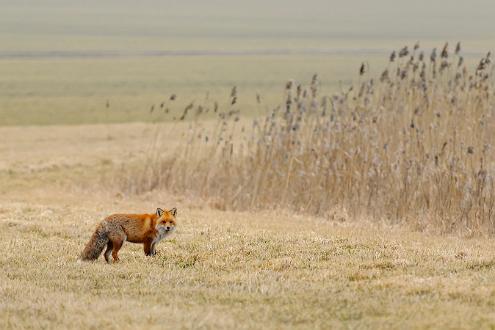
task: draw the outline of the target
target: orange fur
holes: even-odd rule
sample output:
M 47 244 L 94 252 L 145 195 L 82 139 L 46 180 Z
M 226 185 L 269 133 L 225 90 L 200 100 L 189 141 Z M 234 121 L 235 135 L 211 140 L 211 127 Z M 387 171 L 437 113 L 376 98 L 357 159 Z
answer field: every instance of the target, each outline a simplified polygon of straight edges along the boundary
M 156 254 L 156 244 L 175 230 L 176 222 L 176 214 L 177 210 L 174 208 L 170 210 L 157 209 L 156 214 L 113 214 L 104 219 L 97 227 L 90 240 L 83 251 L 81 257 L 84 260 L 97 260 L 105 247 L 107 248 L 104 255 L 107 263 L 111 253 L 115 262 L 119 260 L 118 253 L 125 241 L 143 244 L 145 254 L 151 256 Z

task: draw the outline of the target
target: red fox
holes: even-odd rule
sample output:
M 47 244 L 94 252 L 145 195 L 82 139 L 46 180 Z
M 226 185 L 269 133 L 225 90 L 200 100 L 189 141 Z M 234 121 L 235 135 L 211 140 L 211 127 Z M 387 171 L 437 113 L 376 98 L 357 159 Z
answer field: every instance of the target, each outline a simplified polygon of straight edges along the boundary
M 97 260 L 105 247 L 107 247 L 104 255 L 105 259 L 108 264 L 111 253 L 115 263 L 119 261 L 118 253 L 120 249 L 125 241 L 144 244 L 144 253 L 148 256 L 152 256 L 156 254 L 156 244 L 169 235 L 175 230 L 177 209 L 165 210 L 158 208 L 155 214 L 114 214 L 107 217 L 99 224 L 83 251 L 81 255 L 82 260 Z

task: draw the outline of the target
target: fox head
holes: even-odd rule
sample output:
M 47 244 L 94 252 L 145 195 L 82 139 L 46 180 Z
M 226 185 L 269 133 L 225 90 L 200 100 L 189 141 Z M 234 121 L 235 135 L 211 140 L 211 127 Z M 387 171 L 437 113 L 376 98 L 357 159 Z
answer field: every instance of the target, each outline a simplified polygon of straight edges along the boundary
M 169 210 L 164 210 L 160 208 L 157 208 L 156 212 L 157 218 L 158 216 L 156 223 L 156 229 L 161 233 L 169 233 L 175 230 L 176 224 L 176 219 L 177 209 L 173 208 Z

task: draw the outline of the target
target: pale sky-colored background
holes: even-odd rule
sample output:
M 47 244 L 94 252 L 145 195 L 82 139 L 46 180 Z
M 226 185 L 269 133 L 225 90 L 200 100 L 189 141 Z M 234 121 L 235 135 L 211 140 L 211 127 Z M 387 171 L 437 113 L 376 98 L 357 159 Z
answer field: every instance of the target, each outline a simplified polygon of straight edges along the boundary
M 399 39 L 403 38 L 434 39 L 471 39 L 482 40 L 495 38 L 495 0 L 452 1 L 442 0 L 381 0 L 365 1 L 349 0 L 345 1 L 329 0 L 257 0 L 245 1 L 211 0 L 207 1 L 199 0 L 163 1 L 152 0 L 136 1 L 123 0 L 90 1 L 57 0 L 18 0 L 12 1 L 0 0 L 0 40 L 11 38 L 27 38 L 36 36 L 71 37 L 75 39 L 83 37 L 107 38 L 112 37 L 142 38 L 146 37 L 161 38 L 241 38 L 260 39 L 275 38 L 280 40 L 294 38 Z M 11 43 L 0 44 L 0 50 L 5 50 Z M 27 45 L 18 45 L 21 49 Z

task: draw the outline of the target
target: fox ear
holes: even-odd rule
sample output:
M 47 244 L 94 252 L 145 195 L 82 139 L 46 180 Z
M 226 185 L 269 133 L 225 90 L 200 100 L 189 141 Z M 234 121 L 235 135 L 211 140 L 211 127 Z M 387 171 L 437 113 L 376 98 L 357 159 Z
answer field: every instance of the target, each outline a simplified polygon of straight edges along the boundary
M 169 212 L 175 217 L 177 213 L 177 209 L 176 208 L 172 208 Z
M 164 212 L 163 209 L 159 208 L 157 208 L 156 212 L 157 216 L 161 217 Z

